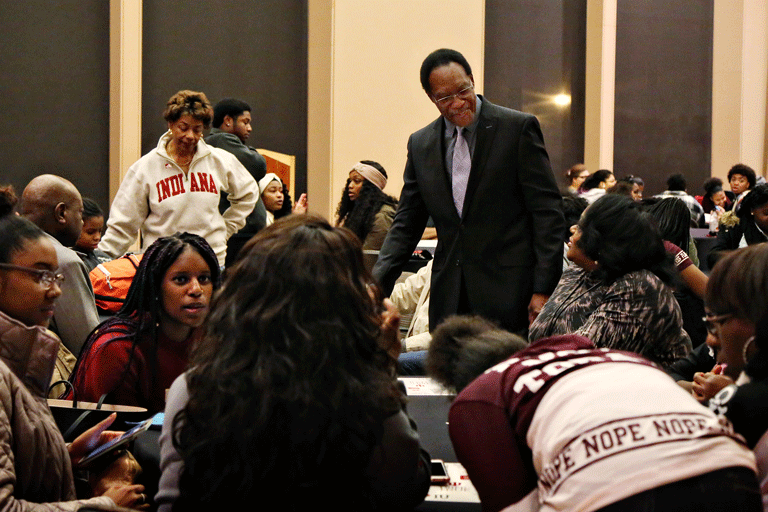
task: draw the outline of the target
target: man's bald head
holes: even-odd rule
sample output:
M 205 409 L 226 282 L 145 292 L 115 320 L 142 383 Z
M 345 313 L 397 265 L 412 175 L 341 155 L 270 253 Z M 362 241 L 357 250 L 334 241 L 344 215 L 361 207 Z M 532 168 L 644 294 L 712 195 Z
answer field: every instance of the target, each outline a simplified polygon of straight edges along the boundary
M 65 246 L 70 247 L 75 245 L 82 229 L 82 213 L 83 207 L 81 195 L 77 189 L 70 181 L 55 175 L 45 174 L 32 179 L 24 190 L 22 195 L 21 210 L 22 214 Z

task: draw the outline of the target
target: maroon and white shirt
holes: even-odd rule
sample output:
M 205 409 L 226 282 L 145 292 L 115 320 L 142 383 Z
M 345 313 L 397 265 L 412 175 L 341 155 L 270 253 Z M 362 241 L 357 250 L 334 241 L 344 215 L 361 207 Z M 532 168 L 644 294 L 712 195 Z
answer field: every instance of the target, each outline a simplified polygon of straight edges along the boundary
M 518 501 L 538 486 L 540 510 L 592 511 L 643 491 L 726 467 L 743 466 L 755 469 L 754 456 L 734 433 L 730 424 L 703 407 L 652 363 L 635 354 L 607 349 L 596 349 L 588 339 L 573 335 L 541 339 L 509 359 L 488 370 L 460 393 L 451 408 L 449 430 L 457 455 L 478 490 L 485 510 L 499 510 Z

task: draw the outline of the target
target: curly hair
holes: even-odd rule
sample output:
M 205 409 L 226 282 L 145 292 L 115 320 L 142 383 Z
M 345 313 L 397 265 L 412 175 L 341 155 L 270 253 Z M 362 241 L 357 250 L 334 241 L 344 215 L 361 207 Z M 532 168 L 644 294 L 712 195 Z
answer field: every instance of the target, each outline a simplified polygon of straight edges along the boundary
M 366 179 L 364 181 L 359 196 L 355 201 L 350 200 L 348 192 L 350 180 L 348 177 L 336 213 L 336 225 L 345 227 L 353 232 L 363 242 L 373 227 L 376 215 L 381 209 L 383 205 L 388 204 L 396 208 L 398 203 L 397 199 L 385 193 Z M 375 167 L 387 179 L 387 174 L 384 168 L 378 162 L 362 159 L 361 163 Z
M 287 184 L 283 183 L 281 179 L 283 199 L 283 203 L 280 209 L 274 212 L 273 212 L 275 220 L 279 219 L 292 214 L 293 208 L 293 204 L 292 200 Z
M 167 122 L 175 122 L 185 115 L 189 115 L 195 119 L 202 121 L 205 129 L 210 128 L 214 113 L 212 106 L 204 93 L 188 90 L 181 90 L 175 94 L 168 100 L 166 108 L 163 114 L 164 118 Z
M 84 367 L 85 355 L 89 353 L 96 341 L 108 334 L 115 334 L 106 344 L 120 341 L 131 340 L 131 348 L 128 361 L 121 377 L 117 382 L 113 390 L 118 388 L 128 375 L 137 345 L 141 344 L 146 350 L 152 381 L 150 388 L 154 387 L 157 377 L 157 330 L 163 308 L 162 299 L 162 282 L 167 271 L 184 251 L 188 248 L 195 250 L 206 262 L 210 270 L 214 289 L 218 288 L 220 280 L 220 268 L 217 257 L 205 239 L 197 235 L 184 232 L 157 239 L 145 252 L 131 284 L 125 302 L 116 315 L 99 325 L 88 337 L 70 377 L 70 381 L 75 389 L 82 388 L 87 371 Z M 142 397 L 142 390 L 137 388 L 137 394 L 140 398 L 139 403 L 149 403 L 149 397 Z
M 751 189 L 751 190 L 742 201 L 741 206 L 736 213 L 741 221 L 754 221 L 752 211 L 761 207 L 768 203 L 768 184 L 761 184 Z
M 427 356 L 426 367 L 428 375 L 449 389 L 458 393 L 489 368 L 507 359 L 527 346 L 527 342 L 520 337 L 501 328 L 487 320 L 477 316 L 456 316 L 446 319 L 434 332 Z
M 645 269 L 651 271 L 665 283 L 672 283 L 676 274 L 671 258 L 665 250 L 661 236 L 655 222 L 648 213 L 641 210 L 641 205 L 626 196 L 612 194 L 601 197 L 586 210 L 578 225 L 582 233 L 577 245 L 588 257 L 598 262 L 598 269 L 593 272 L 607 283 L 630 272 Z
M 206 339 L 196 348 L 187 380 L 190 401 L 173 420 L 173 443 L 185 462 L 180 481 L 180 497 L 173 508 L 183 510 L 194 507 L 232 509 L 246 502 L 254 503 L 267 494 L 288 510 L 302 510 L 325 499 L 335 501 L 339 481 L 345 482 L 345 502 L 353 509 L 366 509 L 365 470 L 372 448 L 380 441 L 382 420 L 400 409 L 403 400 L 394 378 L 394 362 L 378 345 L 381 297 L 370 294 L 372 278 L 364 267 L 360 243 L 348 229 L 332 227 L 318 215 L 289 215 L 258 233 L 247 243 L 238 262 L 230 269 L 221 292 L 213 299 Z
M 18 198 L 12 185 L 7 185 L 3 186 L 0 186 L 0 218 L 13 212 L 15 207 L 18 202 Z
M 733 166 L 729 171 L 727 177 L 729 182 L 733 176 L 737 174 L 744 176 L 748 180 L 749 186 L 749 190 L 755 187 L 757 178 L 754 170 L 750 167 L 744 164 L 739 163 Z
M 720 178 L 712 177 L 705 180 L 703 184 L 703 188 L 705 192 L 704 197 L 709 197 L 710 199 L 712 195 L 718 192 L 723 190 L 723 182 Z

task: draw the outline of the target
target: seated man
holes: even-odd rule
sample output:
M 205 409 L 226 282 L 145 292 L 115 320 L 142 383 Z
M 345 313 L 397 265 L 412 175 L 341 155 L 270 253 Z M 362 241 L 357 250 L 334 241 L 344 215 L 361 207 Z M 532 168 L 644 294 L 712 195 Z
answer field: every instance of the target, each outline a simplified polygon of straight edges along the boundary
M 35 177 L 23 191 L 21 213 L 48 234 L 54 245 L 59 263 L 59 271 L 65 276 L 65 280 L 61 285 L 62 294 L 58 301 L 50 327 L 60 338 L 63 343 L 74 355 L 78 355 L 87 337 L 99 322 L 94 295 L 86 266 L 78 255 L 68 247 L 74 246 L 80 235 L 83 224 L 82 216 L 83 206 L 81 195 L 75 186 L 67 180 L 58 176 L 48 174 Z
M 211 146 L 219 148 L 232 153 L 248 171 L 257 183 L 266 175 L 266 161 L 254 148 L 245 144 L 252 130 L 251 125 L 251 108 L 246 102 L 232 98 L 226 98 L 217 103 L 214 109 L 214 115 L 210 134 L 205 138 L 205 142 Z M 259 200 L 246 220 L 246 224 L 241 230 L 230 237 L 227 246 L 226 266 L 230 266 L 242 246 L 257 232 L 265 226 L 266 220 L 266 212 L 263 202 Z M 219 209 L 223 213 L 230 205 L 223 193 Z

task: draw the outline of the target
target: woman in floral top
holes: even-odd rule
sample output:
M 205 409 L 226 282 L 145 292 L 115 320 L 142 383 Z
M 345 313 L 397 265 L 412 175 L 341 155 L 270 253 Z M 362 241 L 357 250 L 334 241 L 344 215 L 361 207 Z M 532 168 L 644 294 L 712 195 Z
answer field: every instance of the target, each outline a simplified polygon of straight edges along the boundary
M 643 212 L 635 202 L 625 196 L 609 195 L 600 199 L 587 209 L 579 224 L 572 228 L 568 257 L 573 263 L 564 273 L 557 287 L 537 318 L 530 326 L 529 338 L 531 342 L 544 337 L 562 334 L 578 334 L 593 340 L 596 346 L 634 352 L 665 366 L 686 355 L 692 343 L 683 328 L 681 312 L 670 287 L 675 271 L 657 229 L 648 214 Z

